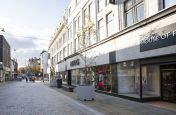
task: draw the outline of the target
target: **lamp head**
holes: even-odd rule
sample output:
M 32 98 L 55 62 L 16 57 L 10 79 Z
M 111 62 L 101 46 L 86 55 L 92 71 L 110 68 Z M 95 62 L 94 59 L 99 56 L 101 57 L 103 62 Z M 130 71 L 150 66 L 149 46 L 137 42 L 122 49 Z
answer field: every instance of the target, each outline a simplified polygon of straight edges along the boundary
M 4 32 L 5 32 L 4 28 L 2 28 L 1 31 Z

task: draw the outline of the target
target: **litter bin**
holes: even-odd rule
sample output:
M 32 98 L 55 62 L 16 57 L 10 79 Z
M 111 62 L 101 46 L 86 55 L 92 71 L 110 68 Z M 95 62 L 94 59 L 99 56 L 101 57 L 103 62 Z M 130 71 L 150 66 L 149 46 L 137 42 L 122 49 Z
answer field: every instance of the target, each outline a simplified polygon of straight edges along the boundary
M 57 88 L 62 88 L 62 79 L 57 79 Z

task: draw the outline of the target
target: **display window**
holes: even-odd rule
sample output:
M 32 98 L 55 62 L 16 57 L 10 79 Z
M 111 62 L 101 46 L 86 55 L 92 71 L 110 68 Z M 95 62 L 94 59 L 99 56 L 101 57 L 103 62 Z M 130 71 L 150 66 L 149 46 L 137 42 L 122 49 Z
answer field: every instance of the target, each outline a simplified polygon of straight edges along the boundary
M 74 69 L 76 70 L 72 70 L 71 73 L 71 81 L 72 85 L 76 86 L 78 81 L 77 81 L 79 77 L 79 69 Z
M 62 80 L 62 84 L 68 85 L 68 78 L 66 72 L 60 72 L 59 74 L 59 78 L 63 79 Z
M 94 67 L 89 67 L 88 69 L 87 67 L 85 71 L 85 68 L 79 69 L 79 71 L 80 75 L 78 79 L 79 79 L 79 81 L 78 85 L 94 85 L 95 84 L 94 81 L 95 83 L 95 78 Z
M 140 98 L 140 69 L 139 62 L 137 61 L 130 61 L 126 62 L 123 62 L 118 64 L 118 91 L 119 95 L 122 95 L 130 97 L 139 98 Z
M 110 73 L 110 65 L 103 65 L 105 66 L 100 66 L 96 67 L 96 73 L 95 84 L 95 88 L 97 88 L 99 90 L 105 91 L 111 93 L 112 89 L 112 77 Z
M 146 66 L 142 66 L 142 96 L 143 98 L 152 97 L 156 97 L 160 96 L 160 69 L 159 65 L 144 65 Z

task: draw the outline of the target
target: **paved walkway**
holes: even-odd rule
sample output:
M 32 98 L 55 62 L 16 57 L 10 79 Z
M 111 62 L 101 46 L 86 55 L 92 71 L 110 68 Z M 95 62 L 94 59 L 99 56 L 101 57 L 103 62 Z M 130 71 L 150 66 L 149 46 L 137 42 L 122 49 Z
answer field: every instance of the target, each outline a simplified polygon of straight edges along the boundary
M 103 113 L 107 115 L 176 115 L 176 110 L 172 109 L 172 110 L 162 108 L 150 105 L 152 104 L 150 103 L 151 104 L 145 103 L 141 103 L 124 99 L 107 95 L 98 93 L 96 93 L 96 99 L 93 101 L 81 101 L 77 99 L 76 93 L 70 92 L 64 91 L 66 90 L 56 88 L 54 87 L 49 87 L 51 88 L 69 97 L 70 97 L 75 100 L 85 105 Z
M 8 83 L 4 85 L 0 85 L 0 115 L 103 115 L 103 114 L 97 111 L 78 102 L 69 97 L 62 94 L 46 86 L 41 83 L 35 83 L 29 82 L 31 83 L 27 83 L 24 81 L 20 82 L 14 82 Z

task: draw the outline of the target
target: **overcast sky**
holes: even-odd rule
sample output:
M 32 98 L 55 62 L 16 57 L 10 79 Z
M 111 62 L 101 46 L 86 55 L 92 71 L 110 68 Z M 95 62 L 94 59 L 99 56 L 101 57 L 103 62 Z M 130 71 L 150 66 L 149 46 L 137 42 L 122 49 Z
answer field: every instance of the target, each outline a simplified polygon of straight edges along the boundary
M 4 28 L 5 32 L 0 34 L 3 34 L 11 46 L 12 49 L 16 49 L 16 51 L 12 50 L 12 57 L 13 57 L 17 58 L 19 66 L 25 66 L 28 59 L 32 57 L 39 57 L 42 50 L 47 50 L 49 41 L 59 21 L 63 15 L 64 10 L 67 6 L 70 1 L 71 0 L 0 0 L 0 28 Z

